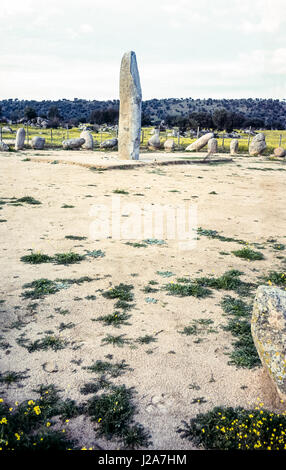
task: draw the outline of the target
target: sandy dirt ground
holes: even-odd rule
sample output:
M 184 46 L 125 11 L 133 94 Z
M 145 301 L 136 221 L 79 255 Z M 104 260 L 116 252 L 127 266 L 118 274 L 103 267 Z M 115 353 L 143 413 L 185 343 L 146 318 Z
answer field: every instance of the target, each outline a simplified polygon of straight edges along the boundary
M 1 176 L 1 200 L 31 196 L 42 203 L 38 205 L 4 203 L 0 212 L 1 252 L 0 335 L 6 346 L 0 348 L 0 369 L 2 374 L 8 371 L 25 372 L 26 378 L 10 386 L 0 383 L 1 396 L 14 402 L 38 397 L 34 391 L 41 384 L 53 384 L 60 389 L 61 396 L 82 403 L 90 397 L 81 394 L 81 388 L 96 376 L 86 368 L 112 354 L 112 361 L 125 361 L 131 369 L 113 380 L 113 384 L 124 384 L 135 389 L 136 420 L 150 432 L 152 439 L 151 449 L 193 449 L 192 443 L 181 438 L 176 431 L 182 420 L 187 420 L 218 405 L 252 407 L 260 399 L 268 409 L 276 409 L 278 405 L 270 382 L 262 368 L 244 369 L 228 364 L 234 339 L 230 332 L 224 330 L 227 320 L 220 305 L 221 298 L 230 292 L 213 290 L 212 297 L 202 298 L 169 296 L 163 285 L 181 277 L 218 276 L 231 269 L 243 271 L 242 280 L 256 283 L 258 277 L 286 265 L 283 253 L 273 250 L 267 240 L 272 237 L 279 243 L 286 242 L 285 223 L 285 164 L 264 158 L 236 157 L 232 162 L 216 165 L 135 166 L 129 170 L 115 169 L 98 171 L 76 165 L 28 161 L 36 153 L 28 150 L 20 153 L 0 154 Z M 236 241 L 226 242 L 204 236 L 199 236 L 192 247 L 182 246 L 180 240 L 140 233 L 138 239 L 92 236 L 95 206 L 110 209 L 114 200 L 121 202 L 117 220 L 128 233 L 132 232 L 134 208 L 144 215 L 154 204 L 176 209 L 189 204 L 197 214 L 197 227 L 214 230 L 225 236 L 263 245 L 264 260 L 248 262 L 233 255 L 232 251 L 242 247 Z M 115 300 L 105 298 L 102 293 L 122 283 L 133 286 L 134 299 L 127 325 L 116 328 L 95 320 L 101 316 L 114 313 Z M 66 427 L 67 433 L 78 439 L 81 446 L 108 449 L 118 449 L 118 442 L 95 438 L 93 423 L 84 415 L 71 420 Z M 34 301 L 23 297 L 24 285 L 38 279 L 73 279 L 88 276 L 94 280 L 74 285 Z M 94 250 L 102 250 L 104 256 L 96 258 L 89 256 L 77 264 L 61 265 L 50 263 L 33 265 L 22 262 L 20 258 L 35 251 L 51 255 L 72 251 L 84 255 Z M 28 352 L 19 339 L 24 338 L 30 342 L 44 338 L 48 331 L 67 342 L 63 349 Z M 201 332 L 199 336 L 181 334 L 182 329 L 198 319 L 211 319 L 214 333 Z M 107 334 L 121 336 L 128 341 L 120 347 L 103 343 Z M 137 247 L 126 243 L 140 242 L 147 238 L 159 240 L 164 239 L 165 243 Z M 156 281 L 157 292 L 147 293 L 143 291 L 150 281 Z M 141 344 L 137 339 L 147 334 L 154 338 L 149 344 Z M 81 240 L 70 239 L 65 236 L 87 237 Z M 51 159 L 59 160 L 59 152 L 55 152 Z M 16 321 L 21 323 L 21 328 L 12 328 Z M 122 189 L 129 194 L 113 193 Z M 71 326 L 61 329 L 62 322 Z

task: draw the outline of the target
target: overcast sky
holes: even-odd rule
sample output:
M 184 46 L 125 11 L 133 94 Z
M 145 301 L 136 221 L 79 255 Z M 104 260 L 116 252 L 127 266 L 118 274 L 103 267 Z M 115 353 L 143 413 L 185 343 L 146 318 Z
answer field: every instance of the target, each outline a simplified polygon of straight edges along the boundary
M 285 0 L 47 0 L 5 0 L 0 7 L 1 54 L 0 79 L 0 99 L 12 98 L 41 100 L 45 99 L 78 98 L 105 100 L 119 98 L 119 72 L 122 55 L 129 50 L 135 51 L 141 80 L 143 99 L 176 97 L 209 98 L 286 98 L 286 11 Z

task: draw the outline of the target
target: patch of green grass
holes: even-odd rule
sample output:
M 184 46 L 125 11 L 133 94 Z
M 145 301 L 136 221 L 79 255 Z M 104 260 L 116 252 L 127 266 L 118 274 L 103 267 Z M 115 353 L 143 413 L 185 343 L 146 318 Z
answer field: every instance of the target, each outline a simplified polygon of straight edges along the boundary
M 53 351 L 57 351 L 66 347 L 67 343 L 62 339 L 61 338 L 54 335 L 47 335 L 43 338 L 29 343 L 22 342 L 22 346 L 24 346 L 30 353 L 41 350 L 45 350 L 52 349 Z
M 126 365 L 125 359 L 120 362 L 113 363 L 106 361 L 98 360 L 90 366 L 89 366 L 83 368 L 92 373 L 103 374 L 109 374 L 111 378 L 115 378 L 120 376 L 127 370 L 131 370 L 127 363 Z
M 249 295 L 249 292 L 255 285 L 251 283 L 242 282 L 239 276 L 243 274 L 242 272 L 234 269 L 231 270 L 227 271 L 222 275 L 216 278 L 214 277 L 203 277 L 195 279 L 196 283 L 201 286 L 208 287 L 220 290 L 233 290 L 242 295 Z
M 32 205 L 40 205 L 41 203 L 41 202 L 30 196 L 25 196 L 16 200 L 17 203 L 26 203 Z
M 281 414 L 276 414 L 258 406 L 253 409 L 245 409 L 241 407 L 234 408 L 232 407 L 216 407 L 204 414 L 199 414 L 188 423 L 183 421 L 184 427 L 176 429 L 181 437 L 190 440 L 196 445 L 205 449 L 226 450 L 285 450 L 286 440 L 285 430 L 286 426 L 286 419 L 285 412 Z
M 28 377 L 26 373 L 27 372 L 18 372 L 12 371 L 8 371 L 6 372 L 0 373 L 0 383 L 3 384 L 9 385 L 17 383 L 27 378 Z
M 128 195 L 129 193 L 129 192 L 122 189 L 117 189 L 112 191 L 114 192 L 112 193 L 119 194 Z
M 78 263 L 81 261 L 85 259 L 85 257 L 84 255 L 80 255 L 76 253 L 72 252 L 69 252 L 65 253 L 56 253 L 53 258 L 53 261 L 57 264 L 66 265 Z
M 145 431 L 143 427 L 138 424 L 134 424 L 134 416 L 136 409 L 132 400 L 134 393 L 132 389 L 128 389 L 124 385 L 120 386 L 113 386 L 109 392 L 91 398 L 88 403 L 88 413 L 93 421 L 96 423 L 96 435 L 103 436 L 109 440 L 115 437 L 122 441 L 125 447 L 134 448 L 142 446 L 146 447 L 150 444 L 149 440 L 150 436 Z
M 29 255 L 22 256 L 20 259 L 22 262 L 32 264 L 36 264 L 47 263 L 52 261 L 52 258 L 48 255 L 38 252 L 34 252 Z
M 251 248 L 247 247 L 244 248 L 240 250 L 232 251 L 232 253 L 236 256 L 240 258 L 247 259 L 253 261 L 257 260 L 261 260 L 265 259 L 263 254 L 261 252 L 252 250 Z
M 149 245 L 163 245 L 167 243 L 163 240 L 150 238 L 146 238 L 148 239 L 143 240 L 143 242 L 148 244 Z
M 231 296 L 227 295 L 228 296 L 224 296 L 221 302 L 221 305 L 225 313 L 237 317 L 250 317 L 252 311 L 252 307 L 242 300 L 238 298 L 235 298 Z
M 225 313 L 233 318 L 228 318 L 228 324 L 222 328 L 230 333 L 237 339 L 233 343 L 233 350 L 229 355 L 230 359 L 229 364 L 238 367 L 246 368 L 250 369 L 260 365 L 260 359 L 253 341 L 251 330 L 251 313 L 252 309 L 250 305 L 247 304 L 240 299 L 236 299 L 230 296 L 226 296 L 221 300 L 221 305 Z
M 87 251 L 86 254 L 88 256 L 90 256 L 94 258 L 104 257 L 105 255 L 105 254 L 102 250 L 98 249 L 100 250 Z
M 197 230 L 197 233 L 200 235 L 206 236 L 209 238 L 217 239 L 221 241 L 228 242 L 236 242 L 241 244 L 245 244 L 246 242 L 243 240 L 230 237 L 226 237 L 222 235 L 221 235 L 215 230 L 208 229 L 204 229 L 201 227 L 200 226 Z
M 139 337 L 135 340 L 140 344 L 150 344 L 152 342 L 156 342 L 157 340 L 158 339 L 151 335 L 147 335 Z
M 23 288 L 32 288 L 31 290 L 27 290 L 21 295 L 26 298 L 31 298 L 35 299 L 40 298 L 46 295 L 54 294 L 54 293 L 58 292 L 59 288 L 56 282 L 43 278 L 33 281 L 34 282 L 24 284 Z
M 126 242 L 125 244 L 129 246 L 135 247 L 136 248 L 147 247 L 147 244 L 146 243 L 132 242 Z
M 113 326 L 117 328 L 119 328 L 123 325 L 128 325 L 130 324 L 126 321 L 130 318 L 130 315 L 128 315 L 124 312 L 115 311 L 113 314 L 110 314 L 96 318 L 95 321 L 100 321 L 104 323 L 105 325 L 109 326 Z
M 280 287 L 286 286 L 286 271 L 281 272 L 275 271 L 270 271 L 267 276 L 262 277 L 262 281 L 263 280 L 269 284 L 273 284 Z
M 120 284 L 102 293 L 102 294 L 105 298 L 112 299 L 118 299 L 122 301 L 129 302 L 133 300 L 134 296 L 132 292 L 130 291 L 134 288 L 132 287 L 134 286 L 121 283 Z
M 64 204 L 60 207 L 63 208 L 73 208 L 76 206 L 65 204 Z
M 146 286 L 141 290 L 145 293 L 153 293 L 158 292 L 159 289 L 154 288 L 149 285 Z
M 72 235 L 68 235 L 64 237 L 67 239 L 72 240 L 85 240 L 88 238 L 84 236 L 76 236 Z
M 130 343 L 130 340 L 125 338 L 125 335 L 123 334 L 116 336 L 108 334 L 107 336 L 102 339 L 102 345 L 104 345 L 109 344 L 114 346 L 123 347 L 124 345 L 125 344 Z
M 170 283 L 166 284 L 163 288 L 168 291 L 169 295 L 179 296 L 180 297 L 189 296 L 193 296 L 199 298 L 203 298 L 207 297 L 211 295 L 211 293 L 210 289 L 203 287 L 199 285 L 195 282 L 189 282 L 187 283 Z
M 58 416 L 63 421 L 69 417 L 75 416 L 77 412 L 76 408 L 73 402 L 69 401 L 62 401 L 52 387 L 44 387 L 40 398 L 36 400 L 27 400 L 17 405 L 3 402 L 0 403 L 0 426 L 1 446 L 3 450 L 16 450 L 45 451 L 76 449 L 76 443 L 60 430 L 54 430 L 50 427 L 47 427 L 47 422 L 52 423 L 52 418 Z
M 47 295 L 58 293 L 57 292 L 62 289 L 65 289 L 74 284 L 80 285 L 84 282 L 91 282 L 93 279 L 87 276 L 83 276 L 83 277 L 75 279 L 57 279 L 54 281 L 44 278 L 39 279 L 23 285 L 23 288 L 30 289 L 21 294 L 25 298 L 39 299 Z
M 206 334 L 215 333 L 218 331 L 211 327 L 212 326 L 214 322 L 210 319 L 196 319 L 198 320 L 193 320 L 191 325 L 187 326 L 181 331 L 179 331 L 179 333 L 187 335 L 187 336 L 191 335 Z

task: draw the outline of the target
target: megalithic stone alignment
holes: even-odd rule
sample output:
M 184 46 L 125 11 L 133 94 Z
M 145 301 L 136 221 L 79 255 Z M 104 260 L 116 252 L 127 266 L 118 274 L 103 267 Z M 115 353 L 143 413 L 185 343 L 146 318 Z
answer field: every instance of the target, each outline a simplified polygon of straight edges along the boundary
M 120 77 L 120 98 L 119 121 L 118 144 L 119 159 L 139 159 L 139 153 L 141 129 L 141 117 L 142 95 L 140 80 L 135 52 L 131 51 L 124 54 L 121 62 Z

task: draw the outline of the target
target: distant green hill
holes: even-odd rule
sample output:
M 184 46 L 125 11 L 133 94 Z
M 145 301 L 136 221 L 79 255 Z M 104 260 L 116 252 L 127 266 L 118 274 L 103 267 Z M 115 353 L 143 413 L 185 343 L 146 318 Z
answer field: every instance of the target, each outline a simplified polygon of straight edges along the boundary
M 218 109 L 228 113 L 229 117 L 237 119 L 237 127 L 248 126 L 282 129 L 286 129 L 286 100 L 270 99 L 214 99 L 169 98 L 165 99 L 153 99 L 142 102 L 142 116 L 144 124 L 157 124 L 164 120 L 173 125 L 180 124 L 180 120 L 191 118 L 193 127 L 208 121 L 208 117 L 213 115 Z M 103 101 L 78 99 L 72 100 L 63 99 L 54 101 L 48 100 L 41 101 L 10 99 L 0 101 L 0 108 L 2 117 L 15 121 L 23 118 L 27 113 L 27 109 L 35 110 L 35 115 L 47 118 L 51 116 L 51 110 L 56 111 L 56 116 L 65 122 L 71 121 L 104 123 L 114 123 L 118 120 L 119 100 L 113 100 Z

